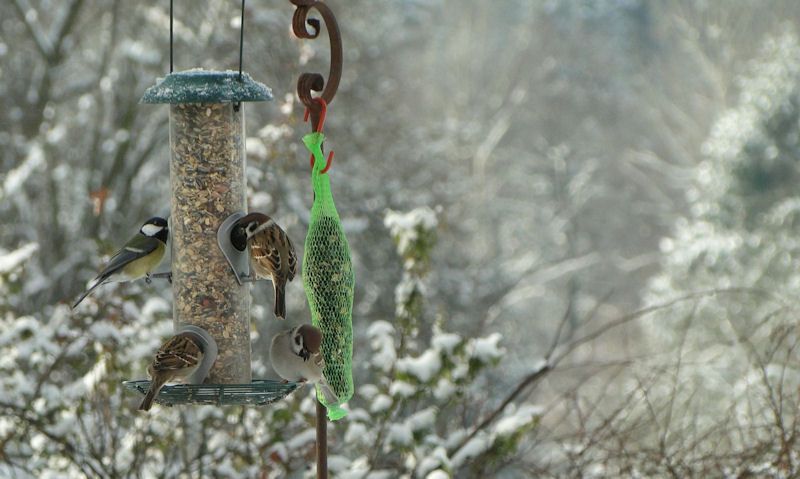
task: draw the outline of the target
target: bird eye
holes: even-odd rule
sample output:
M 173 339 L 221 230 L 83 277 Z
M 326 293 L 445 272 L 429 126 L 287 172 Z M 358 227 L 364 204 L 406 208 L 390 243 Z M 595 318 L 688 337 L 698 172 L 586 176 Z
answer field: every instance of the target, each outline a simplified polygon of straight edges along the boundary
M 300 345 L 301 343 L 301 337 L 299 336 L 295 336 L 294 340 L 297 345 Z

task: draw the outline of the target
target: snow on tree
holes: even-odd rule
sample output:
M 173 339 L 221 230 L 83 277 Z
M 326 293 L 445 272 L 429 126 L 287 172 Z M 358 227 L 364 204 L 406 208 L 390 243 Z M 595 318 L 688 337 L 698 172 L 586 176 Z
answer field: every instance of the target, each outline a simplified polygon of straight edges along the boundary
M 767 40 L 758 58 L 749 65 L 748 74 L 741 79 L 738 105 L 721 114 L 703 147 L 704 161 L 697 166 L 695 181 L 687 193 L 690 214 L 676 223 L 673 235 L 662 240 L 663 272 L 651 281 L 649 300 L 654 304 L 682 297 L 686 299 L 660 313 L 647 323 L 650 348 L 662 354 L 648 364 L 652 367 L 660 363 L 668 377 L 654 381 L 651 398 L 657 419 L 664 422 L 662 434 L 702 436 L 683 460 L 700 462 L 704 454 L 729 466 L 731 475 L 749 471 L 739 458 L 721 459 L 726 454 L 739 454 L 749 451 L 751 464 L 771 463 L 781 474 L 794 475 L 800 470 L 800 461 L 786 450 L 794 447 L 798 401 L 795 393 L 800 385 L 800 363 L 796 361 L 797 335 L 796 294 L 800 281 L 800 197 L 796 186 L 800 173 L 800 47 L 795 33 L 788 31 Z M 749 469 L 750 473 L 771 475 L 762 470 Z M 680 410 L 661 406 L 668 404 L 680 405 Z M 667 368 L 665 360 L 675 361 Z

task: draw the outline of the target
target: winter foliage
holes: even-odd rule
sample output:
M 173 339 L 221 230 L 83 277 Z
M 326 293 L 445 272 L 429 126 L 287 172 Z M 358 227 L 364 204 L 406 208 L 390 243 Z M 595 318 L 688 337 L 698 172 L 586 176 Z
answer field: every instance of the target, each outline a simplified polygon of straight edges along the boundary
M 329 425 L 329 470 L 335 478 L 720 477 L 794 477 L 800 474 L 796 292 L 800 285 L 800 198 L 795 187 L 800 173 L 800 4 L 794 0 L 668 1 L 326 0 L 337 14 L 345 40 L 345 73 L 326 123 L 326 147 L 337 151 L 330 173 L 338 210 L 350 244 L 357 282 L 353 309 L 355 391 L 345 419 Z M 122 387 L 123 380 L 144 378 L 153 352 L 173 330 L 171 290 L 165 280 L 102 286 L 74 312 L 67 306 L 141 220 L 168 212 L 168 108 L 138 104 L 141 94 L 168 70 L 169 5 L 115 0 L 11 0 L 0 3 L 0 378 L 0 478 L 314 478 L 314 394 L 310 386 L 269 407 L 156 407 L 147 415 L 134 410 L 140 398 Z M 307 231 L 312 198 L 302 137 L 308 130 L 293 84 L 302 71 L 328 71 L 327 41 L 296 40 L 290 33 L 291 3 L 246 3 L 244 69 L 276 94 L 273 103 L 245 104 L 248 206 L 275 217 L 299 246 Z M 233 69 L 238 65 L 239 1 L 205 0 L 201 9 L 176 1 L 175 68 Z M 271 319 L 269 288 L 252 288 L 253 377 L 274 378 L 266 348 L 281 325 Z M 301 286 L 295 281 L 286 290 L 291 325 L 311 321 Z

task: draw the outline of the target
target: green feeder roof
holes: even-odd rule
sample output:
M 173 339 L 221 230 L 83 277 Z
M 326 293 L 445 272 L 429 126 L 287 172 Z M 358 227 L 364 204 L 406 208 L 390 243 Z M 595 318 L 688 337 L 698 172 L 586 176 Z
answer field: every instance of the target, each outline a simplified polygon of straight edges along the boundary
M 213 71 L 198 69 L 170 73 L 166 77 L 158 79 L 156 84 L 146 90 L 140 103 L 157 104 L 213 103 L 227 103 L 261 101 L 267 101 L 273 98 L 271 89 L 263 84 L 252 79 L 249 74 L 243 72 L 240 80 L 238 71 Z

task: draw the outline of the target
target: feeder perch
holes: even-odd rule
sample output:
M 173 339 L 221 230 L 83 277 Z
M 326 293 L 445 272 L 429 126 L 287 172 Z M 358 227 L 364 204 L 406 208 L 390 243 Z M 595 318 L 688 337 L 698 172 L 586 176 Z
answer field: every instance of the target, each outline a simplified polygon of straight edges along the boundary
M 250 274 L 250 266 L 249 256 L 246 249 L 242 251 L 233 246 L 231 239 L 231 235 L 235 222 L 246 215 L 241 212 L 236 212 L 228 217 L 220 226 L 217 233 L 217 240 L 219 247 L 229 264 L 234 274 L 239 285 L 245 282 L 253 281 Z
M 197 70 L 169 73 L 145 92 L 141 103 L 170 104 L 170 139 L 171 229 L 172 251 L 171 265 L 176 331 L 185 325 L 194 325 L 208 332 L 218 345 L 218 356 L 209 373 L 208 382 L 215 384 L 233 384 L 246 389 L 251 388 L 250 299 L 248 289 L 241 282 L 237 262 L 231 275 L 232 262 L 218 243 L 218 232 L 227 218 L 246 209 L 244 130 L 244 102 L 271 100 L 272 96 L 268 87 L 254 81 L 247 73 Z M 168 402 L 191 397 L 191 402 L 209 403 L 211 384 L 163 389 L 161 396 Z M 217 391 L 223 397 L 236 396 L 238 390 L 226 388 L 227 392 Z M 245 398 L 252 392 L 242 391 Z
M 269 380 L 254 380 L 249 384 L 177 384 L 164 386 L 155 401 L 163 405 L 169 406 L 183 404 L 218 405 L 265 405 L 279 401 L 298 388 L 299 384 L 291 382 L 287 383 Z M 145 395 L 149 389 L 150 380 L 137 380 L 122 383 L 127 388 Z
M 185 333 L 189 333 L 192 337 L 203 345 L 202 351 L 204 351 L 203 358 L 197 370 L 189 378 L 187 384 L 202 384 L 207 376 L 218 355 L 218 348 L 215 340 L 208 332 L 194 325 L 182 325 L 176 332 L 176 334 Z

